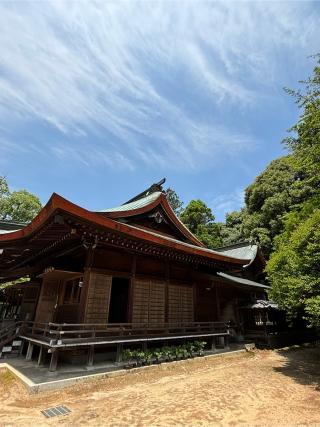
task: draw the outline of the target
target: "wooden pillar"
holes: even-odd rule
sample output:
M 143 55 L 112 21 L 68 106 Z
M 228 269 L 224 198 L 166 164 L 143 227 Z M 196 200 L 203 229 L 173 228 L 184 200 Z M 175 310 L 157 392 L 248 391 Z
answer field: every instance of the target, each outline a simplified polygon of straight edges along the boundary
M 195 281 L 192 286 L 193 286 L 193 307 L 194 311 L 193 316 L 193 320 L 196 321 L 198 320 L 198 307 L 197 303 L 198 295 L 197 284 Z
M 217 321 L 220 321 L 220 304 L 218 288 L 218 284 L 216 282 L 215 287 L 216 304 L 217 317 Z
M 57 368 L 58 358 L 58 350 L 52 350 L 50 363 L 49 370 L 51 372 L 55 372 Z
M 116 363 L 120 363 L 122 362 L 122 358 L 123 346 L 122 344 L 118 344 L 117 346 L 116 357 Z
M 225 349 L 230 349 L 229 342 L 229 335 L 226 335 L 225 338 L 224 342 L 225 346 Z
M 94 260 L 94 250 L 91 245 L 87 250 L 86 258 L 84 268 L 84 272 L 83 281 L 80 300 L 80 304 L 78 318 L 78 322 L 80 323 L 84 322 L 87 304 L 88 293 L 90 276 L 91 267 L 92 267 Z
M 94 346 L 92 345 L 93 346 L 89 346 L 88 350 L 87 359 L 87 366 L 89 367 L 93 366 L 94 360 Z
M 44 347 L 42 346 L 41 345 L 39 354 L 38 359 L 38 366 L 43 366 L 44 364 L 46 352 Z
M 26 342 L 22 339 L 21 345 L 19 351 L 19 355 L 22 355 L 25 343 Z
M 134 288 L 133 290 L 134 285 L 134 281 L 136 274 L 136 255 L 133 255 L 132 257 L 131 272 L 131 277 L 129 285 L 128 303 L 127 314 L 127 321 L 128 323 L 132 323 L 133 302 L 133 296 Z
M 170 274 L 170 264 L 167 262 L 166 261 L 165 268 L 165 323 L 168 323 L 169 315 L 169 292 Z
M 32 358 L 33 350 L 34 346 L 33 343 L 29 342 L 28 345 L 27 353 L 26 356 L 26 360 L 31 360 Z
M 213 336 L 211 339 L 211 351 L 216 351 L 216 337 Z

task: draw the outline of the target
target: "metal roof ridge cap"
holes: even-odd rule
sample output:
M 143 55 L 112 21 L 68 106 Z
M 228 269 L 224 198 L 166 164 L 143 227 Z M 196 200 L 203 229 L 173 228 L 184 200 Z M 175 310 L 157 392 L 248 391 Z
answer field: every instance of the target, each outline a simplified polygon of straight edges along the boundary
M 113 214 L 118 213 L 123 213 L 127 211 L 125 210 L 121 210 L 121 208 L 122 208 L 129 205 L 133 205 L 144 200 L 145 199 L 150 198 L 152 201 L 149 203 L 151 204 L 157 200 L 159 198 L 160 198 L 163 193 L 159 192 L 154 192 L 140 199 L 127 203 L 110 208 L 105 209 L 97 211 L 91 211 L 93 212 L 102 214 L 104 213 L 108 214 L 109 213 Z M 132 209 L 134 211 L 141 208 L 142 206 L 141 207 L 137 207 Z M 157 195 L 156 194 L 158 195 L 155 197 L 153 196 Z M 154 200 L 153 201 L 153 197 L 154 197 Z M 145 205 L 148 206 L 148 204 Z M 130 209 L 127 210 L 130 211 Z

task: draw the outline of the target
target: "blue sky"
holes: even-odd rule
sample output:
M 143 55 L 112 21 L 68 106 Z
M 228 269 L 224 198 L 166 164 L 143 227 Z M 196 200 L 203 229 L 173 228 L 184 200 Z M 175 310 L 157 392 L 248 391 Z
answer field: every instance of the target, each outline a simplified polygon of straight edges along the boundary
M 297 82 L 311 74 L 313 62 L 308 56 L 320 51 L 320 2 L 275 2 L 151 1 L 132 1 L 98 2 L 47 1 L 43 2 L 1 1 L 0 7 L 0 175 L 5 175 L 12 189 L 26 188 L 38 195 L 44 204 L 53 191 L 88 209 L 96 210 L 120 204 L 165 176 L 169 187 L 173 187 L 185 203 L 199 197 L 209 205 L 218 219 L 222 220 L 226 212 L 241 208 L 243 201 L 243 191 L 271 160 L 286 153 L 280 142 L 299 115 L 292 99 L 283 92 L 283 86 L 297 87 Z

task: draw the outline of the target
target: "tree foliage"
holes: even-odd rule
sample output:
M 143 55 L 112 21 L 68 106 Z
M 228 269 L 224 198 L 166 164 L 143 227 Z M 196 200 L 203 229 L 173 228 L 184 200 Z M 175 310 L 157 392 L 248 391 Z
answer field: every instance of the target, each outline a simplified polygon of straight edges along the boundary
M 320 197 L 316 196 L 293 211 L 286 215 L 284 232 L 276 238 L 276 250 L 272 255 L 267 265 L 267 273 L 272 286 L 271 295 L 288 314 L 292 319 L 301 314 L 311 325 L 320 326 Z
M 286 88 L 287 93 L 294 97 L 299 108 L 302 112 L 298 121 L 290 130 L 291 135 L 283 141 L 293 153 L 293 158 L 301 176 L 308 181 L 313 188 L 320 190 L 320 170 L 319 166 L 320 162 L 320 54 L 314 56 L 316 59 L 316 64 L 314 68 L 313 75 L 306 80 L 300 82 L 303 86 L 303 90 L 296 91 Z
M 291 319 L 300 314 L 308 321 L 310 325 L 320 326 L 320 167 L 320 76 L 319 57 L 312 77 L 305 81 L 301 82 L 304 86 L 304 91 L 297 91 L 287 90 L 287 92 L 294 96 L 298 105 L 302 112 L 297 124 L 290 129 L 294 133 L 284 141 L 291 150 L 293 162 L 297 175 L 296 187 L 300 190 L 307 185 L 311 190 L 308 198 L 292 208 L 285 218 L 283 231 L 275 240 L 275 250 L 271 257 L 267 266 L 267 273 L 272 286 L 272 296 L 287 312 Z
M 243 227 L 243 222 L 244 220 L 245 210 L 243 209 L 239 211 L 234 211 L 226 214 L 226 218 L 225 223 L 220 223 L 220 229 L 221 237 L 223 245 L 229 245 L 237 243 L 244 240 L 245 238 Z
M 272 161 L 268 166 L 245 191 L 245 208 L 242 213 L 242 229 L 243 236 L 259 242 L 266 256 L 269 256 L 273 249 L 274 238 L 282 232 L 283 228 L 283 215 L 290 211 L 293 207 L 309 197 L 313 192 L 312 188 L 306 180 L 299 178 L 292 156 L 289 155 Z
M 171 207 L 177 216 L 179 217 L 182 211 L 183 203 L 175 191 L 169 187 L 165 192 L 166 196 L 167 199 Z
M 10 192 L 6 179 L 4 177 L 0 177 L 0 219 L 5 220 L 10 220 L 20 222 L 29 222 L 34 218 L 41 208 L 41 203 L 38 197 L 34 195 L 26 190 L 22 190 Z
M 199 200 L 192 200 L 186 207 L 182 212 L 180 218 L 190 231 L 197 236 L 199 240 L 203 242 L 206 246 L 210 248 L 214 248 L 220 246 L 222 242 L 219 225 L 214 222 L 215 218 L 211 210 L 203 201 L 198 199 Z

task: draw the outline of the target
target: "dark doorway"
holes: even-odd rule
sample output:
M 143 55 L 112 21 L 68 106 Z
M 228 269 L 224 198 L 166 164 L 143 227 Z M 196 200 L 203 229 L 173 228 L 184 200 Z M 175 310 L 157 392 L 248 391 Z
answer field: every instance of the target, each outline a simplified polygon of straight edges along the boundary
M 127 313 L 128 305 L 129 289 L 130 279 L 126 278 L 121 278 L 113 277 L 112 282 L 111 294 L 110 301 L 109 312 L 108 323 L 127 323 Z

